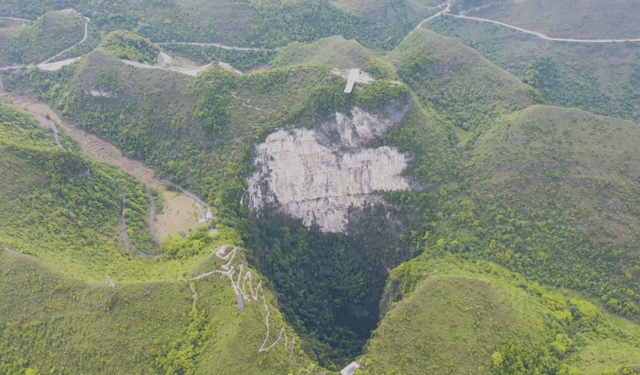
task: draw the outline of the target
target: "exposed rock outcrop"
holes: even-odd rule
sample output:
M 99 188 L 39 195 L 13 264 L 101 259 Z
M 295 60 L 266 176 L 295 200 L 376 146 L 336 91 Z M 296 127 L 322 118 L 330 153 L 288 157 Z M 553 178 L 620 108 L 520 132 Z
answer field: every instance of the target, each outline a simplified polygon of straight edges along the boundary
M 401 174 L 407 166 L 408 157 L 391 147 L 365 148 L 368 143 L 387 133 L 403 119 L 408 109 L 386 111 L 385 115 L 376 116 L 354 107 L 349 114 L 336 113 L 333 119 L 313 130 L 307 129 L 280 130 L 269 135 L 264 143 L 257 145 L 255 164 L 258 170 L 249 178 L 249 205 L 252 211 L 258 214 L 273 210 L 301 219 L 304 225 L 309 227 L 316 225 L 324 232 L 343 232 L 347 223 L 348 207 L 362 207 L 366 204 L 380 202 L 382 191 L 408 190 L 411 184 Z

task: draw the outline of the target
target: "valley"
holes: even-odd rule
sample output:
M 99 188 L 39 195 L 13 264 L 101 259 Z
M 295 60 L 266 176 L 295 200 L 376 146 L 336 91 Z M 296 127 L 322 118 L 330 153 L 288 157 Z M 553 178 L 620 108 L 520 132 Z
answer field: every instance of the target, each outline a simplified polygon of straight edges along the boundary
M 169 0 L 108 2 L 49 0 L 0 3 L 0 254 L 0 374 L 45 374 L 338 374 L 355 361 L 358 374 L 640 374 L 640 257 L 637 251 L 640 220 L 638 149 L 637 45 L 633 25 L 624 24 L 614 32 L 605 26 L 632 13 L 622 0 L 605 10 L 586 0 L 575 11 L 590 22 L 577 22 L 564 5 L 528 0 L 393 1 L 380 0 L 293 2 Z M 361 70 L 351 92 L 345 93 L 348 71 Z

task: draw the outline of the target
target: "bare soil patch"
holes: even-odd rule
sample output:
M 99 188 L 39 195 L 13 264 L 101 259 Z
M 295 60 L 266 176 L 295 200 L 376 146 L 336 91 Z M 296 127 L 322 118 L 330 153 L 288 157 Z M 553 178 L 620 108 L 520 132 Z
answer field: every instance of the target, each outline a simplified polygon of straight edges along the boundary
M 208 210 L 202 204 L 196 205 L 193 198 L 187 196 L 182 194 L 164 189 L 162 189 L 161 193 L 163 197 L 163 208 L 162 212 L 156 214 L 155 228 L 157 239 L 161 241 L 172 235 L 176 235 L 181 232 L 187 235 L 202 225 L 208 224 L 205 222 L 198 222 Z
M 92 134 L 88 133 L 65 121 L 51 108 L 47 104 L 40 103 L 33 99 L 12 94 L 0 90 L 0 98 L 5 101 L 17 107 L 42 116 L 47 116 L 58 124 L 66 133 L 79 144 L 83 152 L 90 157 L 115 166 L 126 172 L 142 182 L 145 182 L 153 178 L 155 172 L 141 162 L 129 159 L 123 155 L 121 151 L 116 147 Z

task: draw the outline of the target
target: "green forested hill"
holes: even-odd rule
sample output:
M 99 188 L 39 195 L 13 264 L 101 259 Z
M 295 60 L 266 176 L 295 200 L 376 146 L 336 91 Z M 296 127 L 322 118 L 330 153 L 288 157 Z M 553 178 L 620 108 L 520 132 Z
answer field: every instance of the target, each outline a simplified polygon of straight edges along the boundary
M 156 42 L 218 42 L 236 45 L 252 45 L 271 48 L 286 45 L 294 41 L 309 42 L 334 35 L 342 35 L 349 38 L 357 38 L 367 45 L 379 49 L 391 49 L 400 42 L 405 35 L 427 16 L 436 12 L 433 2 L 425 4 L 412 1 L 380 1 L 369 4 L 348 4 L 340 2 L 299 0 L 282 3 L 255 1 L 229 1 L 175 0 L 149 1 L 127 0 L 116 4 L 83 0 L 52 0 L 33 2 L 7 1 L 0 3 L 0 15 L 33 19 L 49 11 L 72 7 L 89 17 L 101 29 L 106 32 L 122 29 L 133 31 Z
M 608 315 L 591 302 L 558 290 L 550 290 L 493 264 L 481 261 L 472 262 L 462 261 L 452 256 L 434 256 L 430 254 L 403 264 L 391 275 L 388 289 L 383 302 L 389 311 L 370 340 L 364 358 L 364 374 L 383 374 L 394 373 L 421 374 L 427 371 L 434 374 L 464 374 L 468 373 L 489 374 L 604 374 L 635 373 L 633 369 L 640 359 L 640 349 L 637 344 L 640 330 L 622 319 Z
M 622 74 L 601 73 L 627 86 L 602 88 L 567 74 L 567 61 L 588 49 L 550 48 L 546 57 L 526 39 L 519 55 L 506 56 L 514 38 L 502 45 L 490 36 L 506 35 L 492 26 L 464 29 L 445 16 L 432 20 L 435 31 L 419 29 L 402 41 L 419 20 L 442 9 L 432 2 L 368 0 L 348 1 L 237 2 L 188 0 L 110 2 L 65 1 L 0 2 L 0 13 L 33 18 L 39 13 L 72 6 L 91 18 L 91 42 L 75 52 L 86 54 L 78 61 L 57 71 L 29 69 L 3 73 L 2 89 L 32 96 L 55 107 L 66 120 L 118 147 L 129 158 L 140 160 L 156 170 L 156 174 L 197 193 L 212 207 L 217 217 L 189 235 L 155 243 L 149 231 L 150 202 L 143 183 L 111 166 L 89 159 L 66 133 L 60 133 L 61 148 L 31 116 L 2 103 L 0 112 L 0 373 L 15 374 L 332 374 L 355 359 L 363 366 L 356 374 L 640 374 L 640 257 L 637 250 L 640 220 L 638 123 L 591 112 L 633 119 L 635 72 L 623 55 Z M 362 159 L 359 165 L 339 164 L 375 150 L 404 158 L 403 190 L 381 193 L 362 207 L 350 206 L 344 232 L 327 233 L 279 210 L 276 197 L 262 213 L 251 212 L 248 177 L 271 161 L 257 150 L 270 142 L 283 146 L 280 155 L 312 164 L 323 157 L 343 169 L 357 182 L 378 159 Z M 159 257 L 136 256 L 126 245 L 120 231 L 120 186 L 126 192 L 128 233 L 138 249 Z M 358 68 L 376 79 L 344 93 L 346 69 Z M 266 47 L 270 50 L 236 50 L 217 45 L 153 44 L 160 41 L 189 40 Z M 453 11 L 489 12 L 496 7 L 479 2 L 456 2 Z M 610 47 L 599 48 L 590 66 L 603 67 Z M 287 170 L 275 177 L 295 196 L 301 187 L 288 182 Z M 35 23 L 2 31 L 37 30 L 55 11 Z M 196 75 L 184 55 L 209 66 Z M 172 54 L 173 64 L 156 65 L 160 51 Z M 304 184 L 324 179 L 322 168 Z M 43 58 L 56 53 L 38 48 Z M 576 75 L 586 61 L 571 67 Z M 302 142 L 292 147 L 286 136 Z M 286 159 L 293 171 L 297 161 Z
M 412 87 L 426 105 L 432 106 L 450 120 L 454 125 L 467 131 L 474 130 L 480 126 L 490 124 L 498 115 L 522 108 L 542 100 L 539 94 L 516 78 L 493 64 L 476 51 L 457 41 L 424 29 L 419 29 L 389 54 L 388 58 L 395 66 L 401 79 Z
M 26 24 L 16 27 L 11 30 L 9 47 L 2 53 L 4 63 L 15 64 L 22 64 L 41 63 L 65 49 L 73 45 L 83 39 L 85 22 L 81 17 L 74 13 L 50 12 L 41 17 L 38 21 L 32 24 Z
M 23 374 L 27 369 L 54 374 L 100 373 L 119 374 L 143 373 L 234 374 L 238 372 L 282 374 L 287 372 L 287 357 L 312 367 L 311 361 L 292 340 L 295 336 L 284 324 L 269 289 L 246 301 L 246 313 L 241 314 L 236 307 L 236 298 L 228 279 L 217 275 L 186 283 L 186 279 L 219 267 L 222 262 L 212 253 L 222 244 L 234 245 L 234 233 L 224 230 L 215 238 L 201 232 L 192 239 L 205 251 L 187 261 L 154 261 L 135 256 L 125 245 L 119 232 L 120 186 L 127 192 L 127 225 L 131 240 L 139 249 L 145 250 L 154 245 L 148 233 L 148 198 L 141 183 L 110 166 L 85 158 L 72 140 L 61 134 L 61 143 L 71 151 L 65 151 L 54 143 L 52 136 L 29 115 L 0 103 L 0 199 L 3 214 L 0 218 L 0 316 L 0 373 L 5 374 Z M 276 341 L 282 335 L 282 343 L 265 352 L 258 352 L 263 341 L 271 346 Z M 236 266 L 244 262 L 239 253 L 234 259 Z M 269 311 L 270 337 L 264 317 Z M 285 344 L 284 333 L 289 341 Z

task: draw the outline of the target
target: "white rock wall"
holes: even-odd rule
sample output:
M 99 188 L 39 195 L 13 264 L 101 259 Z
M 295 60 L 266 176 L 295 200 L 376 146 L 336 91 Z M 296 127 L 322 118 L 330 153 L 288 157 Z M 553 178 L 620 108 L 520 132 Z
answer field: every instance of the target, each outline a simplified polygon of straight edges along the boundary
M 343 232 L 347 223 L 347 215 L 349 206 L 362 207 L 367 203 L 380 201 L 379 191 L 409 190 L 409 182 L 400 175 L 407 165 L 407 157 L 391 147 L 365 148 L 360 146 L 382 135 L 395 125 L 402 116 L 393 121 L 388 118 L 380 119 L 355 107 L 349 116 L 338 113 L 335 120 L 322 125 L 318 130 L 300 129 L 278 131 L 268 136 L 265 142 L 257 146 L 255 164 L 258 170 L 249 178 L 249 206 L 253 212 L 260 213 L 267 209 L 274 209 L 302 220 L 305 226 L 318 225 L 323 232 Z

